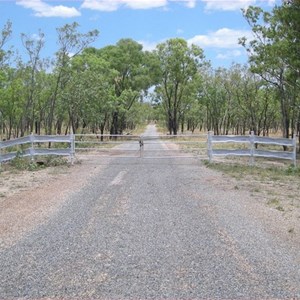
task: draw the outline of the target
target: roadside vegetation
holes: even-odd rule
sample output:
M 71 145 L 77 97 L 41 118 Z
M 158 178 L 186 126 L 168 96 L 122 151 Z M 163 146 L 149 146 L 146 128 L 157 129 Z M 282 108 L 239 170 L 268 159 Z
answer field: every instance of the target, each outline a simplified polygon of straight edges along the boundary
M 289 164 L 265 159 L 259 162 L 254 166 L 249 166 L 246 160 L 240 159 L 226 159 L 221 161 L 210 163 L 207 161 L 203 162 L 208 168 L 212 169 L 232 178 L 235 182 L 233 188 L 237 190 L 247 190 L 253 198 L 272 209 L 276 210 L 284 215 L 286 219 L 294 218 L 298 222 L 300 219 L 300 201 L 299 197 L 300 179 L 300 166 L 295 167 Z M 294 227 L 290 227 L 287 231 L 291 234 L 295 233 Z
M 251 6 L 242 12 L 253 32 L 253 40 L 241 37 L 239 43 L 249 52 L 249 63 L 245 65 L 234 64 L 228 68 L 213 68 L 210 62 L 206 59 L 204 50 L 179 38 L 170 39 L 157 45 L 154 51 L 145 51 L 142 45 L 131 39 L 122 39 L 115 44 L 98 49 L 90 46 L 98 37 L 99 33 L 98 29 L 81 34 L 78 23 L 67 24 L 57 29 L 57 50 L 52 57 L 43 57 L 43 50 L 46 46 L 43 31 L 33 38 L 29 35 L 23 33 L 21 37 L 27 58 L 21 58 L 10 44 L 10 37 L 13 33 L 13 24 L 8 20 L 0 33 L 0 133 L 2 141 L 23 136 L 32 132 L 38 134 L 97 133 L 124 134 L 130 133 L 142 124 L 152 121 L 162 124 L 170 135 L 188 131 L 192 133 L 212 131 L 216 134 L 248 134 L 251 130 L 257 135 L 279 135 L 289 138 L 300 133 L 300 59 L 299 55 L 300 35 L 300 0 L 291 0 L 274 7 L 271 12 L 264 11 L 259 7 Z
M 29 159 L 31 158 L 25 157 L 21 157 L 19 156 L 6 163 L 1 164 L 0 171 L 0 173 L 6 171 L 12 172 L 25 171 L 36 171 L 49 167 L 65 166 L 69 166 L 70 164 L 67 158 L 63 157 L 51 156 L 37 158 L 34 160 Z
M 274 163 L 269 161 L 267 165 L 266 161 L 261 163 L 261 161 L 254 166 L 249 166 L 249 164 L 244 161 L 239 160 L 238 162 L 234 162 L 231 160 L 222 160 L 222 162 L 216 162 L 210 163 L 207 161 L 205 161 L 205 165 L 210 168 L 216 170 L 220 171 L 233 177 L 239 179 L 237 178 L 248 176 L 253 176 L 261 179 L 262 180 L 266 178 L 271 178 L 274 180 L 281 180 L 284 176 L 287 180 L 291 176 L 295 176 L 299 178 L 300 176 L 300 167 L 294 167 L 294 166 L 282 163 L 283 164 L 278 165 L 278 160 Z M 265 161 L 268 159 L 264 159 Z

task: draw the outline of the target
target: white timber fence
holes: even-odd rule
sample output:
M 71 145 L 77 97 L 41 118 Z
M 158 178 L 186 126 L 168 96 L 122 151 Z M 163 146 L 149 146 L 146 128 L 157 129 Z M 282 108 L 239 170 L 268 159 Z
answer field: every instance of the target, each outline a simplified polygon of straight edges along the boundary
M 208 136 L 208 151 L 209 161 L 211 162 L 215 156 L 245 156 L 250 157 L 250 165 L 254 164 L 255 157 L 273 158 L 280 159 L 284 159 L 291 160 L 296 168 L 296 136 L 292 139 L 284 138 L 277 138 L 265 137 L 254 135 L 254 131 L 248 136 L 242 136 L 226 135 L 222 136 L 218 135 L 213 135 L 213 133 L 209 131 Z M 215 149 L 213 144 L 219 144 L 221 143 L 234 143 L 245 144 L 247 148 L 245 149 Z M 286 151 L 282 151 L 265 149 L 257 149 L 255 145 L 274 145 L 279 146 L 286 147 L 289 149 Z
M 207 149 L 209 161 L 213 161 L 213 158 L 217 156 L 246 156 L 250 158 L 250 164 L 253 165 L 255 157 L 261 157 L 291 160 L 296 167 L 296 136 L 292 139 L 282 138 L 275 138 L 256 136 L 252 131 L 250 136 L 218 135 L 214 135 L 209 131 L 207 141 Z M 28 136 L 6 141 L 0 142 L 0 163 L 8 161 L 16 157 L 29 157 L 33 160 L 35 156 L 51 155 L 66 156 L 68 155 L 72 164 L 75 157 L 75 135 L 74 134 L 66 135 L 36 135 L 32 134 Z M 222 149 L 216 149 L 215 144 L 232 143 L 244 144 L 244 149 L 228 149 L 223 147 Z M 255 145 L 270 145 L 283 146 L 287 147 L 288 151 L 283 151 L 264 149 L 257 149 Z M 63 148 L 54 147 L 50 148 L 45 147 L 45 143 L 59 143 L 63 145 Z M 76 150 L 80 150 L 81 148 L 76 149 Z
M 13 159 L 18 156 L 23 157 L 29 157 L 33 160 L 35 156 L 53 155 L 64 156 L 69 156 L 71 162 L 72 164 L 75 155 L 74 138 L 74 134 L 66 135 L 36 135 L 32 134 L 27 136 L 11 140 L 5 141 L 0 142 L 0 163 L 8 161 Z M 55 147 L 49 148 L 44 145 L 56 143 L 65 144 L 64 147 L 59 148 Z

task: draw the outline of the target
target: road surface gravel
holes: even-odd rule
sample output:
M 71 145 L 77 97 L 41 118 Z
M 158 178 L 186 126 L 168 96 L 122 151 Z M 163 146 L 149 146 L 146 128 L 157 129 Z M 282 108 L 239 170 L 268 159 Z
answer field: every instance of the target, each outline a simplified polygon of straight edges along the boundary
M 0 299 L 264 299 L 300 299 L 300 244 L 283 239 L 264 217 L 268 210 L 258 211 L 248 192 L 235 189 L 229 178 L 225 180 L 217 173 L 208 169 L 195 159 L 165 159 L 115 158 L 106 163 L 97 160 L 103 166 L 75 193 L 71 193 L 51 216 L 32 228 L 8 246 L 0 248 Z M 146 134 L 153 134 L 156 127 L 150 126 Z

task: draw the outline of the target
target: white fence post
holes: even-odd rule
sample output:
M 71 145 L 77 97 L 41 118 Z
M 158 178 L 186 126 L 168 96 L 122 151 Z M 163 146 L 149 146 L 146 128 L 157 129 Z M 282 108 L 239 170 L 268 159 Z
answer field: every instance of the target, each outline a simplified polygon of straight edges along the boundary
M 250 140 L 250 165 L 253 166 L 254 164 L 254 149 L 255 145 L 254 140 L 255 138 L 254 131 L 251 131 L 251 134 L 249 138 Z
M 34 135 L 32 132 L 30 135 L 30 141 L 31 145 L 30 152 L 31 161 L 33 162 L 34 160 L 34 156 L 35 152 L 34 147 Z
M 70 145 L 71 149 L 70 150 L 70 155 L 71 163 L 73 166 L 75 154 L 75 136 L 72 132 L 70 135 Z
M 208 150 L 207 148 L 208 154 L 209 162 L 211 162 L 213 157 L 212 156 L 212 135 L 211 131 L 208 131 L 207 144 Z
M 295 168 L 297 165 L 296 161 L 297 151 L 297 147 L 296 134 L 294 134 L 293 141 L 293 163 Z
M 2 143 L 0 140 L 0 170 L 1 172 L 2 164 L 2 157 L 1 159 L 2 153 L 2 147 L 1 143 Z

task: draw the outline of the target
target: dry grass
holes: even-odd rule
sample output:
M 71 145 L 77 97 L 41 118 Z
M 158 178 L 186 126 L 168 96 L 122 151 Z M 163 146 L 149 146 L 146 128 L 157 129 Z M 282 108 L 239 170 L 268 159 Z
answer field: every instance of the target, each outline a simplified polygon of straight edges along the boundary
M 300 182 L 300 167 L 293 167 L 288 163 L 283 161 L 262 159 L 256 161 L 256 166 L 249 166 L 247 162 L 249 159 L 230 159 L 228 158 L 218 162 L 210 163 L 206 161 L 205 163 L 208 167 L 230 176 L 236 180 L 236 189 L 243 189 L 249 191 L 252 197 L 256 200 L 262 203 L 271 209 L 273 209 L 283 214 L 284 218 L 292 222 L 290 224 L 299 224 L 300 220 L 300 200 L 299 196 Z M 289 233 L 295 234 L 295 227 L 289 228 Z

